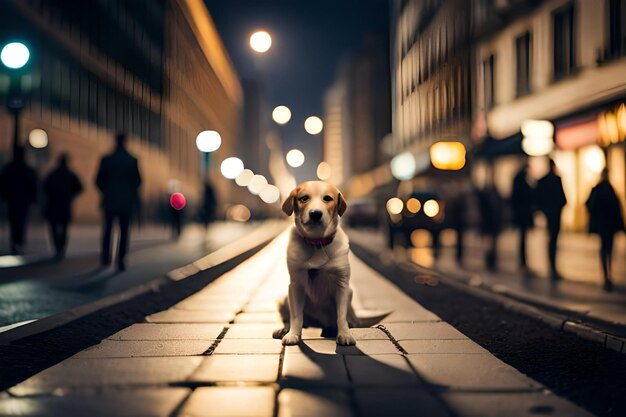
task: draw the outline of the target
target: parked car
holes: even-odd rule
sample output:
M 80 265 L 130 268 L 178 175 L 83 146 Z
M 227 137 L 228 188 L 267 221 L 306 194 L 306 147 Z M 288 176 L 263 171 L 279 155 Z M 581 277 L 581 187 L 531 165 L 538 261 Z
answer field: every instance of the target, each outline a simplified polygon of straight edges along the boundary
M 436 250 L 439 246 L 439 235 L 441 231 L 445 226 L 445 208 L 441 197 L 438 193 L 429 191 L 416 191 L 402 198 L 398 197 L 402 202 L 402 208 L 400 213 L 390 212 L 388 206 L 387 209 L 388 214 L 387 218 L 389 245 L 392 248 L 398 236 L 402 237 L 403 244 L 407 247 L 414 247 L 411 236 L 414 231 L 419 229 L 426 230 L 431 233 L 433 246 Z M 396 207 L 391 207 L 392 211 L 397 211 L 398 208 L 396 203 Z

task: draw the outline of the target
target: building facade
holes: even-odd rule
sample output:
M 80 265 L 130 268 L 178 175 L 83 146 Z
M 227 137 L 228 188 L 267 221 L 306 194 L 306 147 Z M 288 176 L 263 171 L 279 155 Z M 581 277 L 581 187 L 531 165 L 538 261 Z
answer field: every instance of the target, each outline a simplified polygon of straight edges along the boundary
M 562 176 L 568 202 L 563 215 L 563 226 L 573 230 L 584 230 L 587 220 L 584 204 L 592 187 L 596 184 L 603 168 L 608 166 L 611 182 L 625 205 L 625 157 L 623 140 L 626 133 L 626 120 L 621 127 L 615 117 L 626 99 L 626 0 L 597 0 L 497 1 L 475 0 L 472 13 L 476 37 L 474 65 L 474 112 L 483 118 L 476 120 L 476 125 L 482 124 L 493 138 L 504 140 L 520 137 L 522 122 L 534 119 L 551 121 L 555 128 L 554 136 L 556 147 L 552 155 Z M 499 189 L 506 195 L 510 188 L 509 180 L 519 164 L 522 156 L 510 156 L 495 160 L 493 177 Z M 546 168 L 546 158 L 531 158 L 531 168 L 536 176 L 542 175 Z M 607 138 L 607 130 L 619 132 L 615 138 Z
M 115 132 L 126 132 L 129 137 L 129 148 L 138 158 L 143 181 L 141 192 L 144 216 L 152 216 L 172 189 L 184 192 L 192 206 L 200 199 L 203 181 L 208 169 L 222 197 L 227 199 L 231 188 L 215 174 L 217 162 L 233 152 L 237 135 L 237 123 L 241 97 L 239 82 L 207 10 L 201 0 L 141 0 L 130 2 L 111 0 L 80 1 L 76 0 L 1 0 L 2 12 L 0 19 L 0 40 L 22 39 L 32 47 L 33 65 L 40 81 L 28 99 L 21 117 L 20 141 L 27 146 L 27 154 L 42 178 L 50 169 L 60 153 L 69 153 L 73 167 L 85 185 L 85 192 L 76 200 L 75 216 L 78 221 L 94 221 L 99 218 L 99 197 L 94 180 L 100 157 L 112 149 Z M 212 163 L 208 167 L 195 145 L 196 134 L 205 129 L 217 130 L 222 136 L 222 146 L 212 157 Z M 0 113 L 0 152 L 4 162 L 10 158 L 13 121 L 3 109 Z M 43 150 L 28 148 L 26 137 L 33 128 L 45 129 L 49 137 L 49 146 Z

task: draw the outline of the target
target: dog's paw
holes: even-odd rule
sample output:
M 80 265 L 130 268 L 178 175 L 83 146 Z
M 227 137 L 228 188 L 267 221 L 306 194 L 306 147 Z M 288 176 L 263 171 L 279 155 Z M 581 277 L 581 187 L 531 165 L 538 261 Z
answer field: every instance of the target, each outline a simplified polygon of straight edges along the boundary
M 339 333 L 336 339 L 336 343 L 339 345 L 344 346 L 351 346 L 356 344 L 356 341 L 353 336 L 349 333 Z
M 287 346 L 294 345 L 298 344 L 300 340 L 300 335 L 295 334 L 290 332 L 288 332 L 282 339 L 282 344 Z
M 273 339 L 281 339 L 287 334 L 288 330 L 287 328 L 285 328 L 275 329 L 272 335 Z

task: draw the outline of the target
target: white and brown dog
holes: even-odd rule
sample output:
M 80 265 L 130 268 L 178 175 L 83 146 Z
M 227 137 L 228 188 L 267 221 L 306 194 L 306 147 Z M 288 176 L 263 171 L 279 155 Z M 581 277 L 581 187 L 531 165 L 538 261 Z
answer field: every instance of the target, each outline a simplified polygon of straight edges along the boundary
M 321 181 L 311 181 L 300 184 L 292 191 L 282 206 L 283 211 L 289 216 L 294 214 L 295 224 L 290 234 L 287 252 L 287 264 L 290 276 L 290 282 L 288 296 L 288 313 L 285 308 L 281 309 L 286 328 L 275 331 L 274 338 L 282 338 L 283 345 L 294 345 L 300 341 L 303 327 L 313 326 L 323 328 L 323 336 L 336 335 L 336 342 L 340 345 L 353 345 L 357 343 L 350 333 L 349 327 L 357 327 L 359 322 L 351 305 L 353 291 L 349 286 L 350 272 L 348 238 L 339 225 L 339 217 L 343 215 L 347 207 L 346 202 L 336 187 Z

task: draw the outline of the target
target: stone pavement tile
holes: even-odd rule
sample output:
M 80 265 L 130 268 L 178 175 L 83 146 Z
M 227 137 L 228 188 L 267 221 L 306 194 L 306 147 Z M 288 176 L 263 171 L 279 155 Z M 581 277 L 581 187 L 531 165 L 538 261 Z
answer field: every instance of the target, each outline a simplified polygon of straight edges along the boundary
M 236 313 L 243 309 L 244 303 L 239 301 L 229 301 L 215 302 L 198 299 L 194 300 L 186 299 L 172 306 L 172 308 L 183 310 L 188 310 L 193 311 L 197 310 L 204 311 L 220 311 Z
M 381 330 L 377 328 L 352 328 L 350 330 L 352 335 L 357 341 L 362 340 L 389 340 L 388 336 Z
M 73 358 L 113 358 L 146 357 L 181 356 L 190 356 L 201 355 L 208 350 L 214 341 L 208 340 L 178 340 L 174 341 L 170 340 L 156 341 L 130 341 L 104 340 L 99 344 L 84 350 L 73 356 Z
M 79 392 L 56 396 L 41 396 L 17 398 L 11 397 L 0 398 L 0 416 L 47 417 L 51 416 L 74 417 L 169 417 L 190 392 L 188 388 L 152 388 L 150 389 L 131 389 L 122 391 L 109 389 L 96 392 Z
M 192 394 L 178 416 L 182 417 L 272 417 L 274 413 L 275 391 L 272 387 L 202 387 L 196 389 Z
M 175 309 L 170 309 L 147 316 L 146 321 L 154 323 L 222 323 L 232 321 L 235 316 L 236 312 L 220 311 L 202 311 L 194 310 L 194 311 Z
M 186 301 L 213 303 L 219 303 L 232 302 L 243 303 L 247 302 L 250 297 L 249 293 L 243 293 L 236 291 L 223 292 L 209 291 L 205 289 L 197 292 L 186 299 Z
M 360 355 L 395 354 L 400 354 L 397 348 L 389 339 L 385 340 L 365 340 L 357 341 L 357 344 L 353 346 L 341 346 L 337 345 L 335 339 L 316 339 L 304 340 L 298 345 L 286 347 L 286 353 L 306 353 L 306 351 L 310 351 L 321 354 Z
M 282 324 L 282 319 L 278 313 L 260 313 L 241 313 L 236 316 L 234 322 L 237 323 L 275 323 Z
M 485 389 L 535 389 L 541 386 L 518 371 L 489 354 L 414 354 L 408 356 L 409 361 L 421 379 L 430 384 L 446 387 L 480 390 Z
M 199 383 L 220 382 L 275 382 L 278 375 L 279 359 L 279 355 L 248 355 L 244 354 L 240 355 L 226 355 L 214 355 L 206 357 L 195 373 L 188 380 Z
M 441 394 L 441 399 L 460 417 L 498 417 L 502 416 L 519 417 L 530 417 L 542 415 L 569 417 L 591 417 L 592 414 L 567 401 L 552 394 L 540 392 L 532 393 L 473 393 L 447 392 Z
M 215 350 L 213 354 L 280 354 L 282 347 L 281 340 L 273 339 L 269 339 L 222 339 Z
M 261 313 L 259 312 L 268 313 L 274 313 L 278 311 L 278 306 L 277 302 L 265 301 L 261 301 L 257 302 L 252 302 L 247 305 L 243 308 L 243 311 L 249 313 Z
M 228 329 L 224 336 L 224 339 L 272 339 L 272 335 L 273 331 L 279 328 L 283 325 L 270 323 L 236 323 L 234 324 L 229 324 Z
M 49 393 L 58 388 L 77 389 L 106 387 L 120 385 L 154 385 L 181 382 L 187 379 L 202 362 L 202 357 L 149 357 L 138 358 L 68 359 L 39 373 L 10 389 L 11 394 L 20 396 L 43 393 Z
M 166 340 L 213 340 L 217 338 L 223 330 L 226 324 L 187 324 L 183 323 L 177 324 L 166 324 L 138 323 L 124 329 L 107 338 L 110 340 L 153 340 L 157 341 Z
M 401 355 L 390 354 L 392 355 L 358 356 L 346 356 L 345 358 L 348 371 L 351 378 L 355 384 L 364 385 L 409 386 L 420 384 L 419 380 L 409 365 L 405 357 Z
M 404 309 L 395 310 L 381 321 L 383 324 L 390 323 L 415 322 L 436 322 L 441 321 L 440 317 L 433 313 L 428 310 L 421 308 L 418 304 L 413 307 Z
M 278 398 L 278 417 L 320 417 L 324 416 L 341 417 L 350 417 L 354 416 L 347 391 L 332 389 L 322 389 L 300 390 L 287 388 L 280 391 Z
M 339 355 L 331 355 L 312 353 L 307 354 L 297 353 L 287 353 L 284 357 L 283 365 L 280 382 L 288 386 L 323 385 L 333 386 L 340 385 L 348 385 L 349 381 L 344 361 L 343 356 Z
M 463 354 L 488 353 L 489 352 L 476 343 L 469 339 L 445 339 L 441 340 L 403 340 L 398 343 L 410 354 L 451 353 Z
M 467 337 L 446 322 L 433 322 L 431 323 L 394 323 L 384 324 L 385 326 L 397 340 L 418 339 L 467 339 Z
M 440 402 L 437 398 L 425 391 L 417 388 L 357 388 L 355 394 L 359 415 L 365 417 L 379 417 L 383 416 L 404 417 L 415 417 L 419 416 L 436 417 L 450 417 L 449 413 Z

